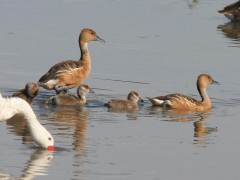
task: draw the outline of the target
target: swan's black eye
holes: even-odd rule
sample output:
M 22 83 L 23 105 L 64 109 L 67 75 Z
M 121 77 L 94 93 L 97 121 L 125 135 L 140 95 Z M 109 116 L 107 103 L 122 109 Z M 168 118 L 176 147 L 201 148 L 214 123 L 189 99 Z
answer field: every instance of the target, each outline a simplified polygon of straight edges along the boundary
M 52 140 L 50 136 L 49 138 L 47 139 L 51 141 Z

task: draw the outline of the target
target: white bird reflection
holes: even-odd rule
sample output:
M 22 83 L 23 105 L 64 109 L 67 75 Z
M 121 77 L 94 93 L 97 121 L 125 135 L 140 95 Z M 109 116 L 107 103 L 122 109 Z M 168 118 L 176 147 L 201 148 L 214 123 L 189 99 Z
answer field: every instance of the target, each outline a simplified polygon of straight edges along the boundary
M 47 175 L 47 169 L 51 164 L 53 157 L 53 151 L 49 151 L 42 149 L 37 149 L 30 157 L 30 159 L 26 162 L 24 167 L 22 171 L 22 173 L 19 177 L 15 177 L 9 174 L 7 174 L 0 172 L 0 179 L 3 180 L 17 179 L 22 180 L 29 180 L 34 179 L 38 176 L 42 176 Z

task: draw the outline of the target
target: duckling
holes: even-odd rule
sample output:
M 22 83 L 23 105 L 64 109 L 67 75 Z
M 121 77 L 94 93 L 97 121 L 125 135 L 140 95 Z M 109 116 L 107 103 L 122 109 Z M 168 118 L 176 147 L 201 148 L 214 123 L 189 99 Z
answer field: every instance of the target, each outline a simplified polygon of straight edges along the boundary
M 105 104 L 108 108 L 119 109 L 124 109 L 128 110 L 133 109 L 137 109 L 138 107 L 138 103 L 139 101 L 143 102 L 143 100 L 141 99 L 136 91 L 132 91 L 128 94 L 127 99 L 128 100 L 114 99 L 110 100 L 107 104 Z
M 82 105 L 86 103 L 87 101 L 86 96 L 90 91 L 90 89 L 88 85 L 83 84 L 78 87 L 77 92 L 78 97 L 73 95 L 74 94 L 66 93 L 68 94 L 61 93 L 63 94 L 58 94 L 49 98 L 46 103 L 48 104 L 55 105 Z
M 240 1 L 236 1 L 238 2 L 235 2 L 231 4 L 224 7 L 223 10 L 219 10 L 218 12 L 223 14 L 229 19 L 232 21 L 240 21 Z
M 155 106 L 161 106 L 165 108 L 169 108 L 181 110 L 189 110 L 204 111 L 211 108 L 211 101 L 207 93 L 206 88 L 208 85 L 213 84 L 219 84 L 217 81 L 213 80 L 213 79 L 210 75 L 206 74 L 201 74 L 198 76 L 197 83 L 197 88 L 200 95 L 202 99 L 203 100 L 199 101 L 191 97 L 181 94 L 178 93 L 174 94 L 170 94 L 165 96 L 161 96 L 152 98 L 147 97 L 154 107 Z
M 29 82 L 25 85 L 25 89 L 22 89 L 17 92 L 13 94 L 12 93 L 12 97 L 18 97 L 25 100 L 26 101 L 30 104 L 32 104 L 33 99 L 38 95 L 39 89 L 38 83 L 30 82 Z
M 90 54 L 88 48 L 88 42 L 93 41 L 98 41 L 105 42 L 105 41 L 97 36 L 96 32 L 90 29 L 83 29 L 80 34 L 79 37 L 79 44 L 81 55 L 79 60 L 69 60 L 61 62 L 58 63 L 51 67 L 47 73 L 42 76 L 39 80 L 39 86 L 49 90 L 55 90 L 57 94 L 61 93 L 63 91 L 67 93 L 70 87 L 70 89 L 82 84 L 86 78 L 87 78 L 90 73 L 91 69 L 91 59 Z

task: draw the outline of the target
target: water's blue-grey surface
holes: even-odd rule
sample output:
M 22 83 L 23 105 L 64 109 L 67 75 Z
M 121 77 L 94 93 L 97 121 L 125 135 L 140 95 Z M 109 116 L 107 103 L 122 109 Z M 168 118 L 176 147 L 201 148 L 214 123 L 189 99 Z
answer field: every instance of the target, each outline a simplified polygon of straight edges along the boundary
M 106 0 L 81 0 L 23 1 L 3 0 L 0 7 L 0 91 L 4 97 L 24 87 L 27 81 L 37 81 L 51 66 L 60 61 L 68 59 L 78 59 L 80 55 L 77 41 L 79 33 L 83 28 L 93 28 L 101 38 L 105 39 L 107 43 L 91 42 L 88 46 L 92 56 L 93 65 L 91 74 L 85 82 L 96 92 L 88 96 L 89 102 L 87 106 L 75 108 L 71 107 L 47 107 L 43 102 L 54 93 L 42 89 L 39 95 L 34 101 L 32 107 L 39 120 L 54 136 L 56 148 L 54 152 L 43 151 L 36 148 L 28 135 L 25 122 L 19 119 L 0 123 L 0 178 L 11 179 L 17 178 L 28 179 L 79 179 L 86 180 L 127 179 L 131 180 L 140 179 L 236 179 L 240 177 L 240 138 L 239 123 L 240 91 L 239 72 L 240 24 L 230 22 L 216 11 L 232 2 L 225 0 L 218 1 L 200 0 L 185 0 L 181 1 L 171 0 L 134 0 L 130 1 Z M 136 90 L 142 98 L 155 96 L 178 92 L 200 99 L 195 85 L 197 76 L 201 73 L 208 73 L 222 85 L 213 85 L 208 88 L 208 93 L 212 99 L 213 107 L 209 112 L 192 114 L 176 112 L 165 112 L 158 108 L 152 108 L 147 100 L 137 113 L 110 112 L 102 105 L 112 98 L 125 98 L 130 90 Z

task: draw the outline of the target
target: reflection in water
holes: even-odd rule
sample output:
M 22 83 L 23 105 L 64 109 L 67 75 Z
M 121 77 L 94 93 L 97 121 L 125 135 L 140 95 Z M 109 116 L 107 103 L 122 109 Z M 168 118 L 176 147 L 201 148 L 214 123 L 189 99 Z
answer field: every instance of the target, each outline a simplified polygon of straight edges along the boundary
M 127 113 L 137 113 L 138 112 L 138 108 L 127 109 L 115 108 L 108 108 L 108 112 L 122 113 L 126 112 Z
M 52 108 L 50 113 L 48 115 L 49 119 L 51 119 L 55 121 L 54 126 L 58 127 L 59 131 L 64 138 L 71 139 L 73 139 L 72 146 L 73 144 L 73 149 L 75 153 L 73 158 L 72 167 L 75 168 L 74 172 L 72 173 L 73 177 L 73 179 L 80 179 L 82 178 L 82 174 L 81 170 L 79 170 L 80 165 L 85 162 L 85 159 L 82 157 L 86 157 L 86 151 L 84 147 L 85 143 L 86 132 L 88 125 L 88 113 L 85 106 L 58 106 L 53 108 Z M 73 134 L 71 130 L 73 127 Z
M 232 43 L 235 44 L 240 44 L 239 42 L 240 40 L 240 22 L 231 22 L 227 23 L 223 25 L 219 25 L 217 28 L 217 29 L 222 31 L 224 35 L 228 38 L 230 38 L 231 41 L 232 39 Z
M 187 3 L 189 8 L 192 9 L 198 4 L 199 0 L 194 0 L 190 1 L 188 0 Z
M 127 116 L 127 120 L 137 120 L 137 116 L 139 109 L 140 108 L 128 109 L 124 109 L 112 108 L 108 108 L 107 112 L 108 110 L 108 112 L 117 113 L 127 113 L 126 118 Z
M 211 111 L 210 109 L 200 113 L 199 112 L 191 111 L 186 111 L 170 109 L 164 109 L 161 107 L 156 107 L 152 106 L 150 109 L 152 113 L 161 113 L 165 120 L 162 121 L 173 122 L 188 122 L 193 121 L 194 130 L 194 134 L 193 136 L 194 140 L 194 144 L 200 145 L 202 147 L 206 147 L 206 145 L 210 143 L 209 135 L 217 131 L 217 128 L 215 126 L 214 128 L 205 126 L 205 122 L 208 118 L 209 114 L 207 114 Z
M 66 131 L 64 134 L 67 139 L 70 135 L 73 140 L 72 146 L 73 145 L 74 145 L 73 149 L 76 150 L 80 151 L 83 149 L 84 145 L 85 133 L 86 133 L 88 117 L 88 112 L 86 111 L 86 107 L 82 106 L 75 107 L 73 106 L 67 107 L 69 106 L 59 106 L 51 109 L 51 111 L 48 115 L 49 119 L 53 120 L 55 121 L 54 125 L 58 127 L 59 130 L 63 132 L 65 129 Z M 70 128 L 71 130 L 73 126 L 74 127 L 74 131 L 75 132 L 71 133 Z
M 11 177 L 11 175 L 2 173 L 0 173 L 0 178 L 3 179 L 17 179 L 28 180 L 33 179 L 37 176 L 40 176 L 47 175 L 47 170 L 46 168 L 51 165 L 50 164 L 53 158 L 53 151 L 49 151 L 40 149 L 37 149 L 31 156 L 29 161 L 25 163 L 27 164 L 26 165 L 22 171 L 22 173 L 20 177 Z
M 22 116 L 18 115 L 15 115 L 7 121 L 6 122 L 7 126 L 8 124 L 8 129 L 10 129 L 10 131 L 14 133 L 18 136 L 21 136 L 22 138 L 23 145 L 24 144 L 28 144 L 26 143 L 32 144 L 32 142 L 33 142 L 28 129 L 26 120 Z
M 210 113 L 210 110 L 206 110 L 203 112 L 199 112 L 192 110 L 185 110 L 171 109 L 167 109 L 160 107 L 155 106 L 151 106 L 149 109 L 151 113 L 157 114 L 161 113 L 163 116 L 165 120 L 162 121 L 175 122 L 185 122 L 197 120 L 201 119 L 201 116 L 205 114 L 206 116 L 209 111 Z
M 209 144 L 209 138 L 207 136 L 213 132 L 216 132 L 217 130 L 216 126 L 215 128 L 209 127 L 205 127 L 205 123 L 203 118 L 202 120 L 196 121 L 193 123 L 194 127 L 194 135 L 195 139 L 194 140 L 194 144 L 200 145 L 202 147 L 206 147 L 207 144 Z
M 50 165 L 50 163 L 53 158 L 53 151 L 49 151 L 40 149 L 37 149 L 35 153 L 32 154 L 30 160 L 26 163 L 26 167 L 25 168 L 22 172 L 22 179 L 32 179 L 37 175 L 47 175 L 46 172 L 46 167 Z

